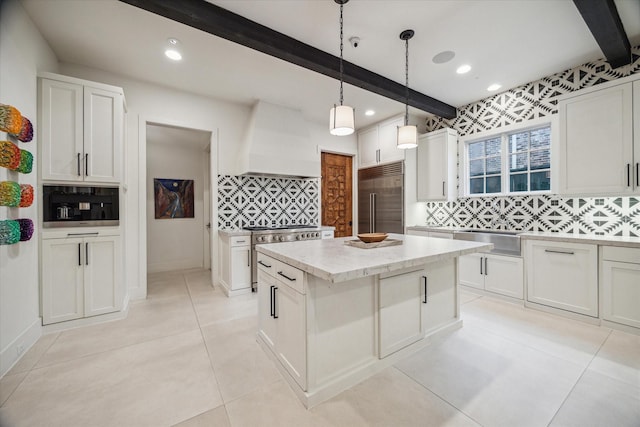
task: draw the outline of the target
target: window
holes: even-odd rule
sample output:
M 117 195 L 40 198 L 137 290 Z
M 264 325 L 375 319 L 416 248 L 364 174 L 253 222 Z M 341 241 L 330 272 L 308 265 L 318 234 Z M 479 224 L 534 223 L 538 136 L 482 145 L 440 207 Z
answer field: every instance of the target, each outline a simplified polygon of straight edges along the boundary
M 494 135 L 483 139 L 465 142 L 466 192 L 470 195 L 495 194 L 513 194 L 533 192 L 550 191 L 551 185 L 551 124 L 545 124 L 545 126 Z

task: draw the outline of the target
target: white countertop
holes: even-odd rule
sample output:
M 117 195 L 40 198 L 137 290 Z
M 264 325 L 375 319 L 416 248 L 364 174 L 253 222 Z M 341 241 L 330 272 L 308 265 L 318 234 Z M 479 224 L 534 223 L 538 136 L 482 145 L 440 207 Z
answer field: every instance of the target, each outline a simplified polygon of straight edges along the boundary
M 353 240 L 354 237 L 332 239 L 256 245 L 257 251 L 300 269 L 310 274 L 333 283 L 337 283 L 377 274 L 421 265 L 477 252 L 486 252 L 493 248 L 492 244 L 397 234 L 390 234 L 389 238 L 404 240 L 402 245 L 365 249 L 345 245 L 345 240 Z
M 640 248 L 640 237 L 606 236 L 587 234 L 566 233 L 548 232 L 524 232 L 518 235 L 523 239 L 554 241 L 572 243 L 581 243 L 594 244 L 608 246 L 618 246 L 625 247 Z
M 239 229 L 219 229 L 217 233 L 221 236 L 231 237 L 234 236 L 250 236 L 251 232 L 247 230 Z

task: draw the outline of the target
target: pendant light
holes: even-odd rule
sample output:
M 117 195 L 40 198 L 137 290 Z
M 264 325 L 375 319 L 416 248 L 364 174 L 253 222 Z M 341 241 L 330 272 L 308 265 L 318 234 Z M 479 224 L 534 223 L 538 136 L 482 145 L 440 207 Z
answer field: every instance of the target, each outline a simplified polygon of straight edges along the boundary
M 414 36 L 414 30 L 408 29 L 400 33 L 400 39 L 405 41 L 406 50 L 405 59 L 406 59 L 405 66 L 406 87 L 405 90 L 406 101 L 405 106 L 405 115 L 404 126 L 398 127 L 397 138 L 397 148 L 402 149 L 409 149 L 417 147 L 417 127 L 408 125 L 409 90 L 408 81 L 408 64 L 409 58 L 408 41 Z
M 353 108 L 348 106 L 343 105 L 343 5 L 350 0 L 335 0 L 336 3 L 340 5 L 340 105 L 335 105 L 330 111 L 330 132 L 332 135 L 343 136 L 352 134 L 354 130 L 355 113 Z

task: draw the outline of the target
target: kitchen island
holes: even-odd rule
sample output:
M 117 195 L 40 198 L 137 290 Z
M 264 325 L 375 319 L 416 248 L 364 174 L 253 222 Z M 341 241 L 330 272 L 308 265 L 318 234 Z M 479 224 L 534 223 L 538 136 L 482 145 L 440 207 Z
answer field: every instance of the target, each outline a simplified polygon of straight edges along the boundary
M 428 344 L 434 337 L 461 327 L 457 286 L 457 258 L 462 255 L 491 250 L 492 244 L 390 234 L 389 239 L 400 241 L 398 245 L 368 249 L 349 246 L 345 242 L 354 237 L 334 239 L 258 245 L 258 289 L 259 311 L 258 342 L 273 359 L 287 381 L 306 407 L 312 407 L 367 378 Z

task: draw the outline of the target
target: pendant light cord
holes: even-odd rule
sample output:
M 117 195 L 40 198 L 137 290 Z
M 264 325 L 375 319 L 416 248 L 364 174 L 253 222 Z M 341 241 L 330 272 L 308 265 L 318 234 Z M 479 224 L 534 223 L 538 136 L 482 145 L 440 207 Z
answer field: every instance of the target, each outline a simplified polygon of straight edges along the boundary
M 409 56 L 408 43 L 408 39 L 405 40 L 406 47 L 406 51 L 405 60 L 406 58 L 405 67 L 406 86 L 405 93 L 406 100 L 405 105 L 405 126 L 409 125 L 408 124 L 408 113 L 409 91 L 409 77 L 408 70 Z
M 340 105 L 343 106 L 343 4 L 340 4 Z

